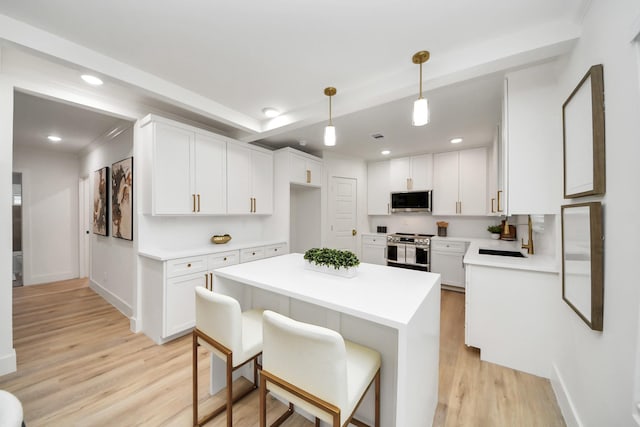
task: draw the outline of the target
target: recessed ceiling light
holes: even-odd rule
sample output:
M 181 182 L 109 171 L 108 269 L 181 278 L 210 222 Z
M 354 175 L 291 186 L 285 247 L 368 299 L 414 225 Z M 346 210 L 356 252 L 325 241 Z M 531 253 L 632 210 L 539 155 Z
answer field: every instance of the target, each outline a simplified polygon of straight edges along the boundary
M 457 137 L 450 140 L 450 142 L 454 144 L 455 144 L 459 143 L 463 141 L 463 138 Z
M 307 144 L 306 140 L 300 140 L 299 143 L 300 146 L 306 146 Z
M 385 150 L 381 151 L 381 154 L 384 155 L 389 155 L 390 153 L 390 151 L 388 150 Z
M 54 143 L 60 142 L 61 141 L 61 137 L 53 135 L 50 135 L 46 138 L 48 138 L 48 140 Z
M 278 116 L 280 115 L 280 111 L 275 108 L 271 107 L 264 107 L 262 111 L 265 116 L 269 118 L 273 118 Z
M 103 84 L 103 81 L 99 78 L 95 76 L 87 74 L 83 74 L 85 75 L 81 75 L 81 78 L 87 83 L 94 86 L 99 86 Z

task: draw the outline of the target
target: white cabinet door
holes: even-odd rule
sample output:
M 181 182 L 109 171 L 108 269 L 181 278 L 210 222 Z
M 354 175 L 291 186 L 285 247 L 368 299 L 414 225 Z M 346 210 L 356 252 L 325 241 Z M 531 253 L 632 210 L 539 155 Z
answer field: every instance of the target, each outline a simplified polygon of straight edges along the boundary
M 321 186 L 322 180 L 322 163 L 311 159 L 307 159 L 307 168 L 309 171 L 309 184 L 317 186 Z
M 432 252 L 432 261 L 431 270 L 432 272 L 441 274 L 441 280 L 442 284 L 464 288 L 465 279 L 464 274 L 463 259 L 463 255 L 454 253 L 438 252 Z
M 167 337 L 186 330 L 195 326 L 195 287 L 205 285 L 205 273 L 197 273 L 193 274 L 167 279 L 166 295 L 165 302 L 166 306 L 164 330 L 163 336 Z
M 368 164 L 367 197 L 367 211 L 368 215 L 390 215 L 390 161 L 382 161 L 380 162 L 373 162 Z
M 410 157 L 410 165 L 412 185 L 412 191 L 429 190 L 433 189 L 433 154 L 427 154 L 423 155 Z
M 251 213 L 253 204 L 251 190 L 251 171 L 252 165 L 251 154 L 251 150 L 247 147 L 232 143 L 227 143 L 227 212 L 230 214 L 246 214 Z
M 318 161 L 299 155 L 291 153 L 290 162 L 290 182 L 300 184 L 305 184 L 317 186 L 321 185 L 322 164 Z
M 154 123 L 153 160 L 152 185 L 153 189 L 153 214 L 167 215 L 193 214 L 193 210 L 195 195 L 192 170 L 193 166 L 193 147 L 194 133 L 161 123 Z
M 458 208 L 458 152 L 448 152 L 444 153 L 439 153 L 434 155 L 433 188 L 433 196 L 432 194 L 433 207 L 432 211 L 434 215 L 456 215 Z
M 269 153 L 265 153 L 257 150 L 251 150 L 251 186 L 252 190 L 251 194 L 254 199 L 254 208 L 253 213 L 262 214 L 273 214 L 273 155 Z
M 399 158 L 390 160 L 390 191 L 412 191 L 411 180 L 411 161 L 409 157 L 404 158 Z
M 487 206 L 487 157 L 485 148 L 479 148 L 475 149 L 459 151 L 459 214 L 466 215 L 486 215 L 488 211 Z
M 226 199 L 226 181 L 227 177 L 226 170 L 226 144 L 223 140 L 218 140 L 202 134 L 196 134 L 195 139 L 194 161 L 195 165 L 195 192 L 197 200 L 196 212 L 203 214 L 224 214 L 227 212 Z

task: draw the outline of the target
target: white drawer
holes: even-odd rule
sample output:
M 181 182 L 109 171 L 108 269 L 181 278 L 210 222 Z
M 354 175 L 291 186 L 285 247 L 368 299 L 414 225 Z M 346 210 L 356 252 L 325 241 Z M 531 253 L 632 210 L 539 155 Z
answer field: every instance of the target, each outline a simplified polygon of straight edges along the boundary
M 227 266 L 234 265 L 239 263 L 239 251 L 231 251 L 212 254 L 208 256 L 208 269 L 211 270 Z
M 265 257 L 265 252 L 264 247 L 256 247 L 244 249 L 240 251 L 240 263 L 242 263 L 256 260 L 261 259 Z
M 266 246 L 264 248 L 264 257 L 267 258 L 281 255 L 286 254 L 287 250 L 287 244 L 285 243 L 279 243 L 281 244 L 277 244 Z
M 385 246 L 387 245 L 387 239 L 386 235 L 363 235 L 362 238 L 362 243 L 366 245 Z
M 167 277 L 173 277 L 193 273 L 205 271 L 207 270 L 207 261 L 206 256 L 200 256 L 198 257 L 192 257 L 176 259 L 167 261 Z
M 465 253 L 466 249 L 467 242 L 461 241 L 453 241 L 431 240 L 431 251 L 448 252 L 453 252 L 463 254 Z

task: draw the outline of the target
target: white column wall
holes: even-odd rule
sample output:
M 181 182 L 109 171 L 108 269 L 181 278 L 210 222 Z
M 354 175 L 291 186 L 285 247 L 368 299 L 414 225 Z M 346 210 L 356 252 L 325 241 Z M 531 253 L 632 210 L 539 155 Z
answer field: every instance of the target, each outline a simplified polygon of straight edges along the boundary
M 559 309 L 557 327 L 557 353 L 554 359 L 554 376 L 552 382 L 568 426 L 633 426 L 633 388 L 638 330 L 638 301 L 639 296 L 637 261 L 640 257 L 640 248 L 636 242 L 640 232 L 640 200 L 637 189 L 640 178 L 638 137 L 640 133 L 640 106 L 638 61 L 636 47 L 631 43 L 632 29 L 640 16 L 640 3 L 634 0 L 592 1 L 584 19 L 583 34 L 559 78 L 559 90 L 565 100 L 592 65 L 602 63 L 604 68 L 606 161 L 606 195 L 602 197 L 575 199 L 573 203 L 589 200 L 601 200 L 604 207 L 604 324 L 602 333 L 593 331 L 564 302 Z
M 4 231 L 0 234 L 0 375 L 16 371 L 16 355 L 13 347 L 12 324 L 12 230 L 10 225 L 12 221 L 11 195 L 12 191 L 12 157 L 13 145 L 12 141 L 13 125 L 13 86 L 0 74 L 0 222 Z

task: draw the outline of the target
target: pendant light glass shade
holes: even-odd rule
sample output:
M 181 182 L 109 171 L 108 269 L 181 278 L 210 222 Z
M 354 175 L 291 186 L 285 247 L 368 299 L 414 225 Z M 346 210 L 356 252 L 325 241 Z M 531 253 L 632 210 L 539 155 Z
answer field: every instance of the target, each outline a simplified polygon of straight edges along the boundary
M 336 144 L 336 137 L 335 128 L 333 125 L 329 125 L 325 127 L 324 138 L 324 145 L 327 146 L 335 146 Z
M 413 126 L 422 126 L 428 124 L 430 119 L 430 114 L 428 100 L 422 96 L 422 64 L 429 60 L 430 54 L 428 51 L 420 51 L 412 56 L 412 63 L 420 65 L 420 87 L 419 98 L 414 103 L 412 118 L 412 122 Z
M 329 97 L 329 122 L 325 129 L 324 138 L 324 146 L 336 146 L 336 135 L 335 128 L 332 123 L 332 98 L 337 92 L 336 88 L 332 87 L 328 87 L 324 89 L 324 94 Z
M 428 101 L 426 98 L 421 98 L 414 101 L 412 120 L 413 126 L 422 126 L 428 124 L 430 119 L 430 115 Z

